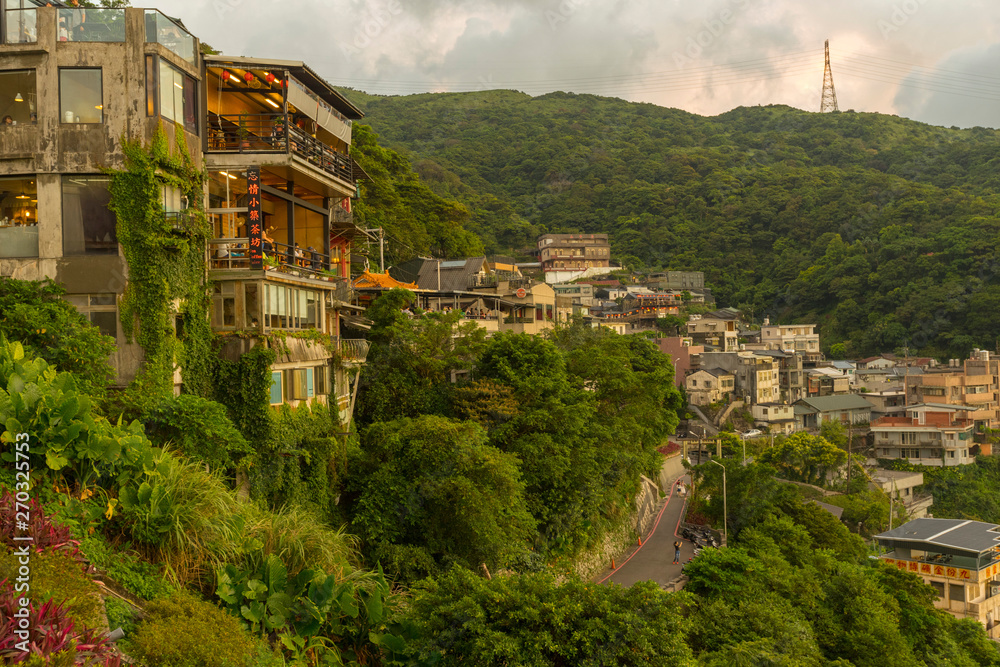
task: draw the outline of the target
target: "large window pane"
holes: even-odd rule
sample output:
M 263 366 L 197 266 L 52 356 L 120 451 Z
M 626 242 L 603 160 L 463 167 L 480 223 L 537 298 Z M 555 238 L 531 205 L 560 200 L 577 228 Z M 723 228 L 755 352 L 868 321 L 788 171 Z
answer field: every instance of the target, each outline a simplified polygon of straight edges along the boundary
M 34 8 L 38 3 L 31 0 L 6 0 L 4 16 L 6 27 L 4 33 L 4 42 L 9 44 L 22 43 L 33 43 L 37 42 L 36 12 Z
M 0 71 L 0 119 L 4 125 L 12 125 L 36 122 L 36 83 L 35 70 L 15 70 L 11 71 Z
M 152 55 L 145 56 L 146 66 L 146 114 L 151 117 L 157 115 L 157 99 L 158 81 L 156 63 L 156 57 Z
M 13 178 L 9 179 L 0 179 L 0 258 L 28 257 L 38 257 L 37 192 L 34 178 Z
M 164 118 L 173 122 L 184 125 L 187 130 L 197 134 L 196 82 L 161 58 L 159 64 L 160 106 L 160 115 Z
M 108 209 L 110 198 L 108 190 L 109 178 L 104 176 L 74 176 L 63 176 L 62 188 L 64 253 L 69 254 L 114 254 L 118 252 L 115 214 Z
M 63 123 L 103 123 L 103 107 L 102 74 L 101 69 L 61 69 L 60 74 L 60 118 Z

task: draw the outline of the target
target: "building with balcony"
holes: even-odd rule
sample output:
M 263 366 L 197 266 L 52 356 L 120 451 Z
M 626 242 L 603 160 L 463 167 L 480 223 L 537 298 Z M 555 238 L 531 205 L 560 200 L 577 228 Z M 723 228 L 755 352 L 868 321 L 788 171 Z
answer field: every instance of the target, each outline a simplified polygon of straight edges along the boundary
M 67 299 L 118 344 L 112 360 L 120 386 L 133 380 L 143 361 L 143 349 L 127 341 L 119 322 L 118 303 L 128 281 L 128 268 L 119 247 L 116 217 L 108 208 L 110 179 L 105 170 L 125 167 L 121 137 L 150 142 L 161 120 L 170 143 L 179 133 L 191 148 L 196 165 L 202 165 L 200 147 L 203 121 L 198 110 L 202 75 L 198 41 L 179 24 L 153 9 L 78 9 L 24 0 L 11 0 L 0 13 L 0 116 L 11 117 L 11 124 L 0 124 L 0 276 L 28 280 L 50 279 L 67 289 Z M 184 204 L 177 189 L 163 186 L 165 209 L 179 210 Z
M 0 14 L 0 106 L 13 122 L 0 125 L 0 275 L 22 279 L 50 278 L 67 289 L 67 299 L 118 343 L 113 361 L 121 386 L 135 378 L 144 358 L 141 346 L 127 342 L 119 320 L 119 303 L 130 273 L 119 243 L 119 221 L 109 207 L 109 170 L 126 168 L 121 139 L 148 144 L 162 126 L 169 144 L 186 143 L 195 167 L 208 171 L 206 211 L 214 236 L 205 249 L 205 271 L 212 288 L 211 324 L 226 339 L 220 354 L 232 359 L 272 335 L 314 329 L 329 337 L 330 345 L 311 345 L 301 340 L 286 347 L 275 367 L 275 397 L 286 403 L 335 396 L 343 409 L 348 399 L 344 373 L 364 359 L 364 345 L 341 340 L 339 311 L 350 307 L 348 247 L 355 231 L 350 211 L 362 171 L 347 157 L 351 124 L 361 113 L 302 63 L 202 56 L 199 41 L 178 22 L 153 9 L 80 9 L 29 0 L 12 0 Z M 159 174 L 163 219 L 181 233 L 192 219 L 188 209 L 197 205 Z M 268 266 L 254 267 L 249 260 L 251 201 L 259 206 Z M 260 180 L 250 184 L 249 171 L 258 169 Z M 175 372 L 176 392 L 184 377 Z M 236 115 L 235 126 L 228 123 L 230 111 Z
M 738 315 L 723 311 L 716 311 L 702 315 L 691 315 L 687 325 L 687 336 L 691 337 L 695 343 L 715 351 L 732 352 L 739 349 L 738 328 Z
M 954 519 L 919 518 L 876 536 L 878 543 L 889 551 L 880 557 L 887 565 L 915 574 L 936 591 L 935 607 L 946 611 L 958 618 L 970 618 L 982 624 L 992 640 L 1000 639 L 1000 628 L 997 623 L 1000 601 L 1000 526 L 984 522 Z
M 871 421 L 872 404 L 860 396 L 852 394 L 804 398 L 794 404 L 797 429 L 807 429 L 818 430 L 824 422 L 832 421 L 841 423 L 845 425 L 867 423 Z
M 789 434 L 795 431 L 795 423 L 794 406 L 775 402 L 773 403 L 760 403 L 750 406 L 755 426 L 765 427 L 772 433 L 778 433 Z
M 830 367 L 812 368 L 804 370 L 806 382 L 805 392 L 808 397 L 823 396 L 828 396 L 836 394 L 844 394 L 850 392 L 850 377 L 841 371 Z
M 415 283 L 416 307 L 431 311 L 460 310 L 466 318 L 489 332 L 504 331 L 536 334 L 552 328 L 556 325 L 556 294 L 551 285 L 535 281 L 523 276 L 515 266 L 481 257 L 452 260 L 419 257 L 391 268 L 389 273 L 396 280 Z
M 766 319 L 760 331 L 761 343 L 769 348 L 803 355 L 806 362 L 815 362 L 822 359 L 820 348 L 819 334 L 815 332 L 815 324 L 809 324 L 773 325 Z
M 660 290 L 677 291 L 690 291 L 695 290 L 699 291 L 704 290 L 705 286 L 704 279 L 704 273 L 700 271 L 667 271 L 663 272 L 653 273 L 648 276 L 645 282 L 648 287 Z
M 963 406 L 936 404 L 918 404 L 905 407 L 904 416 L 881 418 L 871 423 L 875 456 L 880 459 L 905 459 L 915 464 L 934 466 L 950 466 L 971 463 L 975 455 L 970 451 L 974 445 L 975 422 L 967 416 L 975 409 Z
M 716 368 L 695 371 L 685 377 L 685 387 L 690 403 L 701 406 L 716 403 L 728 399 L 733 393 L 735 389 L 735 377 L 731 372 Z
M 981 426 L 992 428 L 1000 427 L 1000 391 L 998 387 L 998 365 L 1000 361 L 984 361 L 973 359 L 962 361 L 962 365 L 924 369 L 922 373 L 904 375 L 907 400 L 912 403 L 932 403 L 974 407 L 965 416 Z M 907 369 L 912 373 L 913 369 Z
M 547 283 L 560 283 L 592 275 L 599 275 L 608 271 L 610 267 L 610 247 L 607 234 L 547 234 L 540 237 L 537 242 L 537 254 Z
M 760 403 L 768 403 L 777 402 L 780 396 L 778 371 L 779 365 L 771 355 L 765 352 L 746 351 L 732 352 L 708 352 L 701 354 L 703 367 L 717 367 L 730 372 L 735 376 L 735 396 L 749 405 Z

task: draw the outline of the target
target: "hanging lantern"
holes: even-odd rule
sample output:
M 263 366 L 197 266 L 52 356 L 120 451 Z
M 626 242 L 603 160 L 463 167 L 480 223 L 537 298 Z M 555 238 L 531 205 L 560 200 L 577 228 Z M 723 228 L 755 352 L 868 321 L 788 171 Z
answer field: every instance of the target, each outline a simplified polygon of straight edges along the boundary
M 269 71 L 266 75 L 265 79 L 269 84 L 274 82 L 275 78 L 274 74 L 270 72 Z
M 248 83 L 254 79 L 254 75 L 251 72 L 247 71 L 244 75 L 244 80 Z
M 221 80 L 224 81 L 228 80 L 230 73 L 228 70 L 223 70 L 222 74 L 221 75 Z

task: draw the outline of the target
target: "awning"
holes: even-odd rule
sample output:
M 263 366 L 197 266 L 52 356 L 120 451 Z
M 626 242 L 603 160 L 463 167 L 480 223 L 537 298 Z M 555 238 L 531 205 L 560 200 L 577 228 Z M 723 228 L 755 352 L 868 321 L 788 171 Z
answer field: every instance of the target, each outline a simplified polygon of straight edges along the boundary
M 347 144 L 351 143 L 352 124 L 348 121 L 343 120 L 332 112 L 326 105 L 321 103 L 318 97 L 314 98 L 310 93 L 293 79 L 291 83 L 287 88 L 288 102 L 300 112 L 308 116 L 340 140 Z
M 343 323 L 350 327 L 361 330 L 366 331 L 370 330 L 373 324 L 373 321 L 363 317 L 341 313 L 340 318 Z

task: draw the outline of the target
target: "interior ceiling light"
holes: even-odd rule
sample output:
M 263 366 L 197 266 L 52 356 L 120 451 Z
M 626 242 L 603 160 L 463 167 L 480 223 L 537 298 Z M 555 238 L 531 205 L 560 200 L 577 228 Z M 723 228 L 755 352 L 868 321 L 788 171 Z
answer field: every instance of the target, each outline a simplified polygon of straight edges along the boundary
M 15 96 L 14 101 L 17 102 L 23 102 L 24 100 L 21 94 L 18 92 Z
M 21 193 L 14 198 L 21 200 L 27 199 L 30 199 L 30 196 L 26 195 L 22 189 Z
M 279 105 L 270 98 L 265 98 L 267 103 L 269 104 L 276 109 L 278 109 Z
M 229 78 L 233 81 L 237 83 L 241 83 L 241 79 L 234 74 L 233 73 L 229 73 Z

